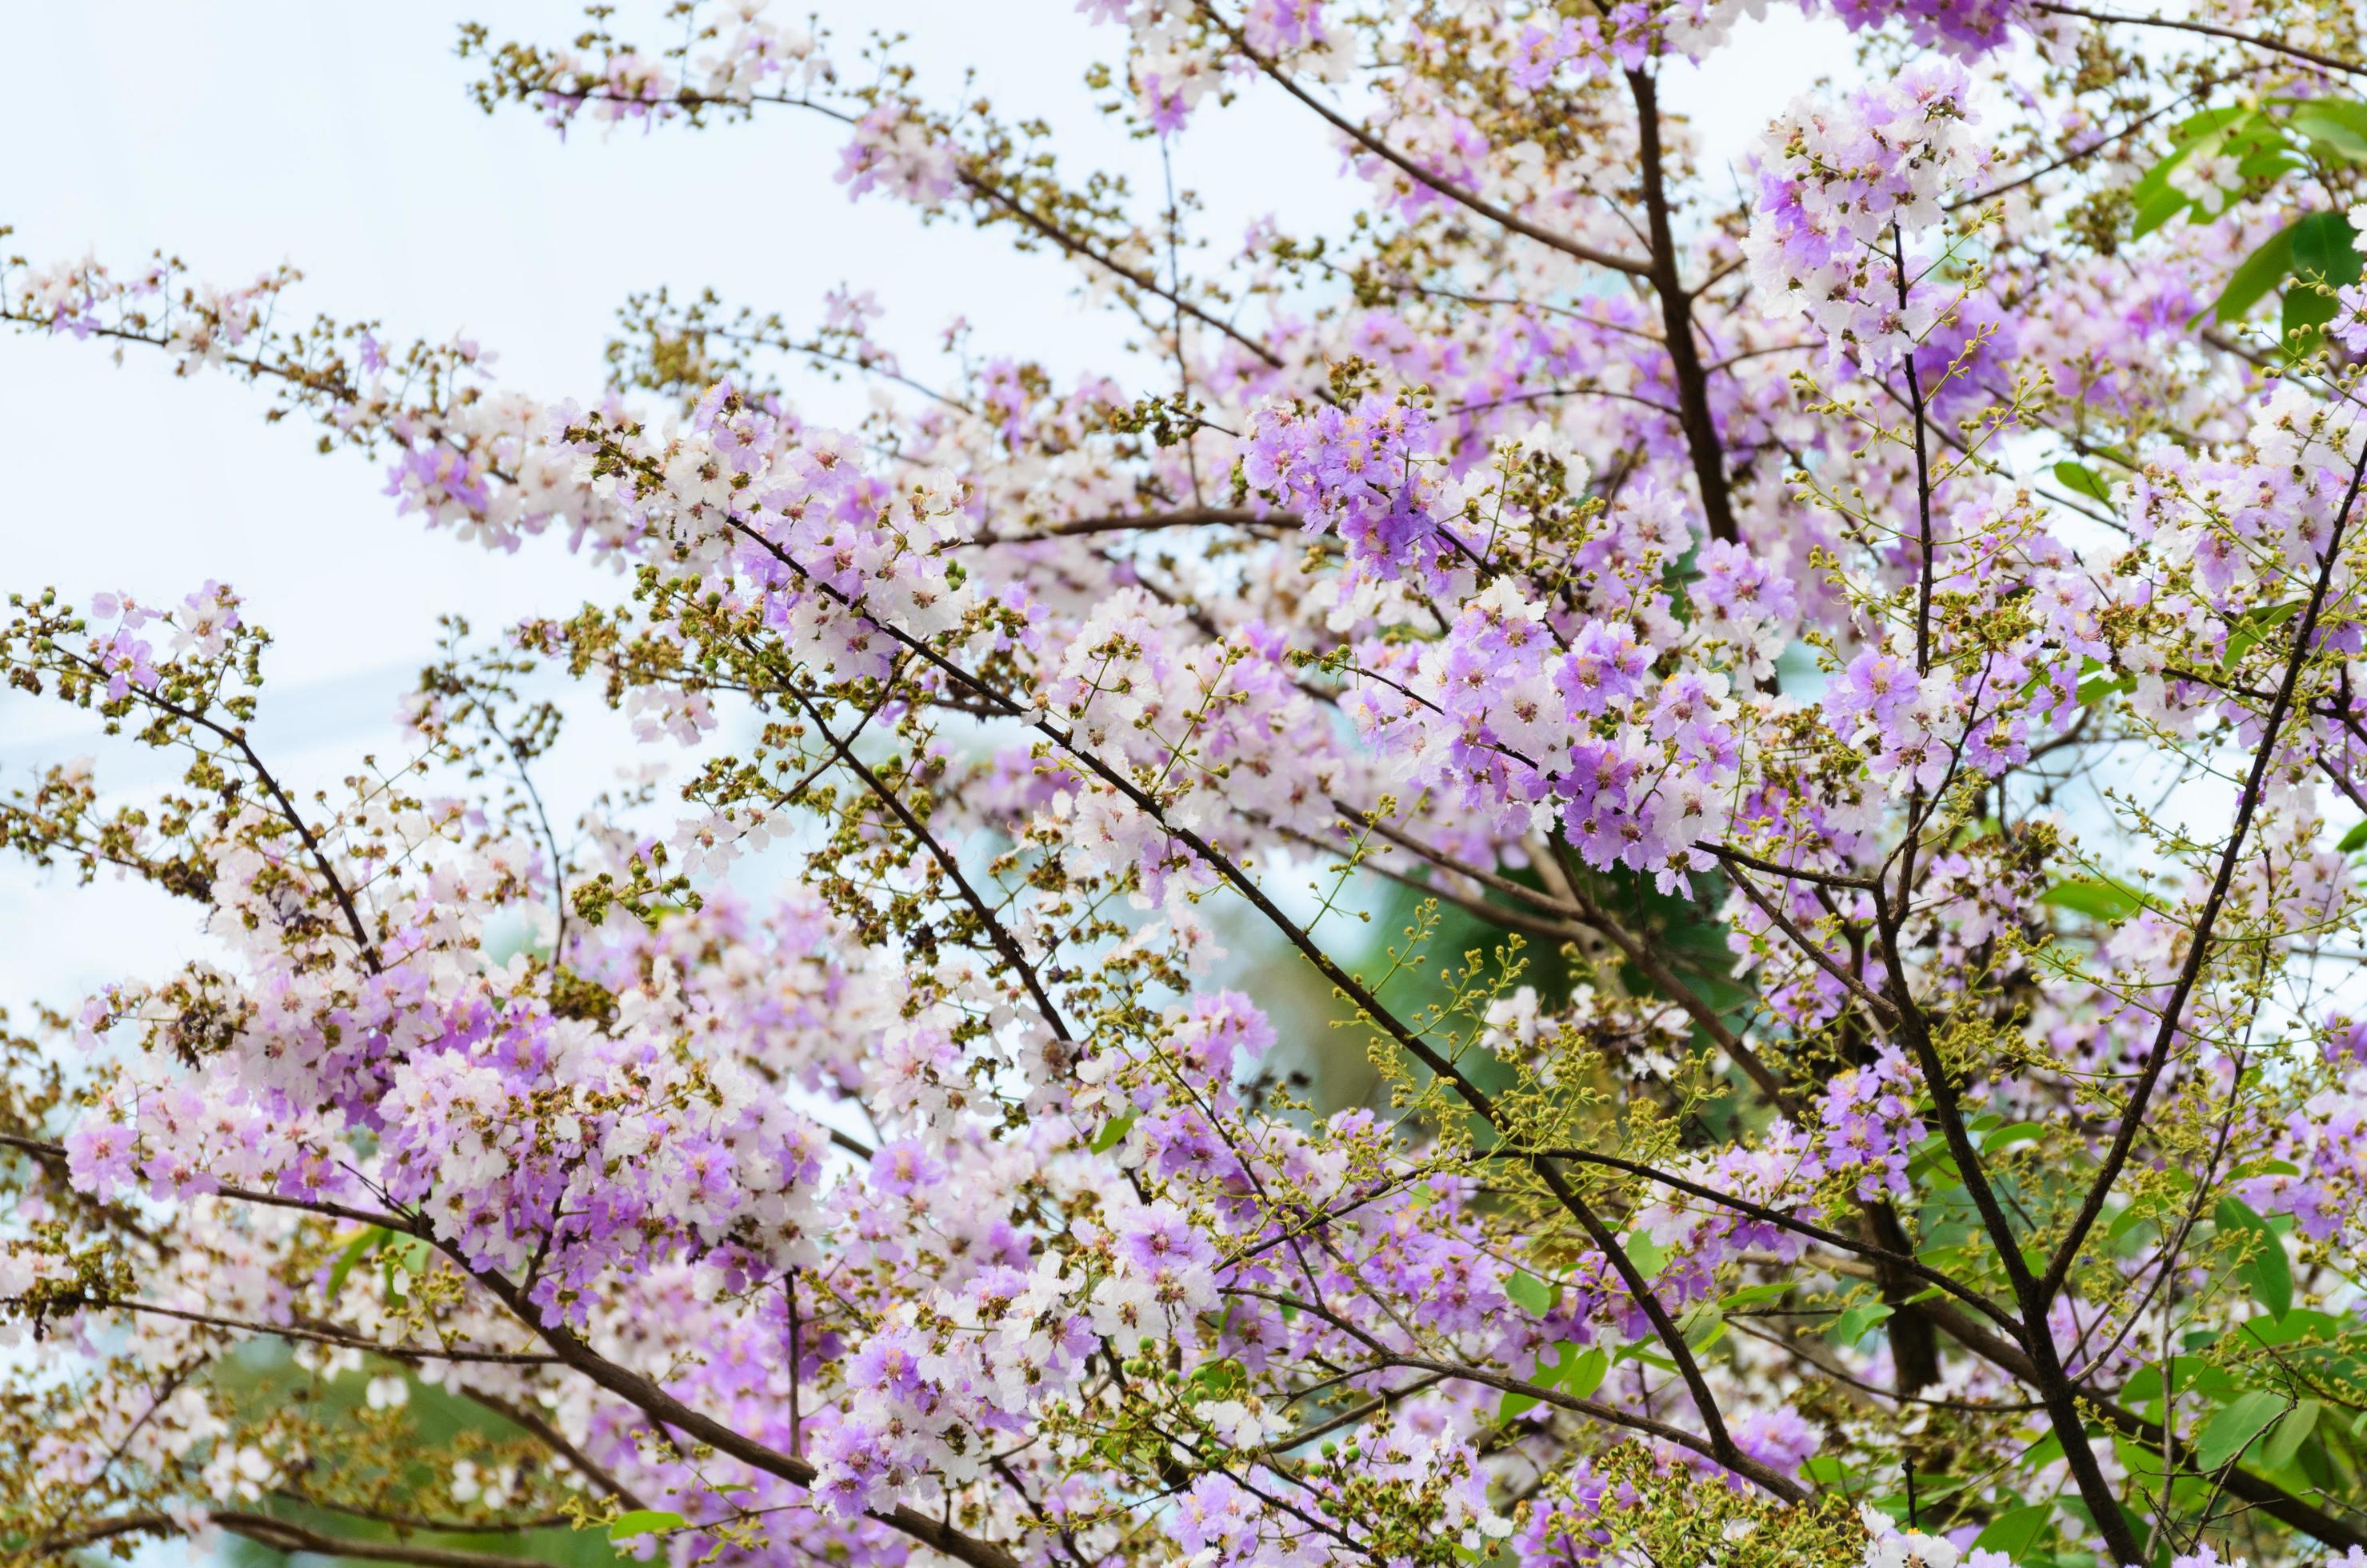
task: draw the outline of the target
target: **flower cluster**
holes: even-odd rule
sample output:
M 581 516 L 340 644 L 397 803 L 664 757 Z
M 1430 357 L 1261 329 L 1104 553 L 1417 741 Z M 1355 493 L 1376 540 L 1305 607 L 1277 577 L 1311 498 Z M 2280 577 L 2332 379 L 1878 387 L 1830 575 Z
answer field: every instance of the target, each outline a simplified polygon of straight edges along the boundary
M 1843 104 L 1800 99 L 1761 137 L 1759 198 L 1743 246 L 1757 287 L 1772 300 L 1784 300 L 1810 318 L 1836 355 L 1848 354 L 1875 374 L 1923 344 L 1965 292 L 1949 279 L 1938 256 L 1907 249 L 1942 222 L 1942 198 L 1955 194 L 1978 172 L 1983 161 L 1965 71 L 1951 60 L 1923 59 L 1893 79 L 1856 89 Z
M 0 272 L 0 322 L 238 379 L 376 468 L 382 502 L 452 547 L 578 551 L 618 569 L 612 600 L 448 644 L 400 706 L 400 740 L 331 790 L 277 770 L 262 608 L 219 583 L 13 599 L 0 638 L 9 687 L 171 760 L 153 788 L 78 757 L 0 785 L 0 844 L 40 866 L 180 901 L 202 953 L 0 1034 L 0 1335 L 39 1341 L 0 1401 L 0 1535 L 49 1556 L 156 1535 L 367 1556 L 375 1518 L 432 1541 L 527 1538 L 563 1522 L 675 1562 L 1274 1567 L 2289 1562 L 2362 1568 L 2358 1367 L 2367 1364 L 2367 999 L 2357 994 L 2367 803 L 2367 455 L 2356 296 L 2291 283 L 2275 346 L 2253 342 L 2235 254 L 2311 254 L 2357 196 L 2345 17 L 2279 14 L 2292 39 L 2180 29 L 2203 56 L 2155 68 L 2067 12 L 1987 1 L 1831 6 L 1885 62 L 1786 108 L 1738 193 L 1670 94 L 1746 7 L 1087 0 L 1116 53 L 1090 90 L 1161 155 L 1251 86 L 1307 112 L 1365 210 L 1332 233 L 1261 219 L 1238 248 L 1203 244 L 1190 192 L 1150 205 L 1124 170 L 1069 176 L 1039 123 L 931 100 L 895 49 L 843 85 L 820 38 L 742 4 L 678 6 L 651 46 L 605 8 L 563 48 L 463 35 L 485 106 L 684 131 L 826 119 L 845 187 L 1061 257 L 1145 352 L 1081 375 L 957 323 L 943 382 L 868 289 L 825 296 L 810 328 L 708 297 L 634 300 L 599 394 L 577 403 L 504 384 L 474 340 L 400 346 L 378 323 L 284 324 L 292 272 L 214 290 L 166 262 Z M 595 799 L 557 755 L 562 678 L 586 681 L 651 763 Z M 2219 167 L 2228 112 L 2316 125 L 2309 161 Z M 810 371 L 869 379 L 871 413 L 831 429 L 799 398 Z

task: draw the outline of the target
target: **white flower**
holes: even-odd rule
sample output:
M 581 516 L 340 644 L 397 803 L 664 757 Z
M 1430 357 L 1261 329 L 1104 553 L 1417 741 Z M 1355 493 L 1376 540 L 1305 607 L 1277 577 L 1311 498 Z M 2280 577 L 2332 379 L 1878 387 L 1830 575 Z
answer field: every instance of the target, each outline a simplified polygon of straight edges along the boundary
M 1270 1435 L 1266 1419 L 1240 1400 L 1201 1402 L 1195 1408 L 1195 1414 L 1210 1426 L 1219 1438 L 1231 1448 L 1241 1449 L 1252 1449 L 1264 1443 Z
M 1537 1042 L 1541 1032 L 1537 994 L 1534 987 L 1523 985 L 1511 996 L 1499 997 L 1489 1005 L 1484 1017 L 1485 1042 L 1497 1055 L 1522 1056 Z
M 2206 214 L 2216 214 L 2225 206 L 2228 196 L 2242 189 L 2246 182 L 2238 160 L 2232 153 L 2224 151 L 2209 153 L 2199 153 L 2186 160 L 2170 175 L 2170 185 L 2195 200 Z
M 1944 1539 L 1915 1531 L 1901 1531 L 1892 1518 L 1869 1506 L 1860 1505 L 1861 1518 L 1872 1537 L 1860 1568 L 1955 1568 L 1961 1554 L 1958 1548 Z
M 250 1445 L 232 1449 L 218 1449 L 204 1470 L 203 1480 L 208 1492 L 217 1499 L 255 1501 L 260 1498 L 265 1488 L 277 1479 L 277 1465 L 259 1449 Z

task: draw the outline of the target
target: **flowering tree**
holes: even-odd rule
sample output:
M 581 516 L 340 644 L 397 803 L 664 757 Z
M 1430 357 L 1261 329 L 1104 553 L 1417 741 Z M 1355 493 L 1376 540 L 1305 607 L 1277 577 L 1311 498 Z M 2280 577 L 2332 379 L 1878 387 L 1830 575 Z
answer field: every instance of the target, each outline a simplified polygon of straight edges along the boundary
M 219 290 L 156 267 L 11 264 L 6 320 L 245 381 L 382 467 L 398 508 L 467 543 L 606 558 L 630 593 L 449 653 L 403 710 L 411 754 L 304 800 L 252 742 L 266 640 L 234 593 L 18 598 L 0 645 L 10 680 L 186 760 L 179 786 L 136 801 L 62 765 L 0 807 L 8 843 L 40 863 L 139 878 L 208 912 L 214 960 L 117 985 L 6 1047 L 0 1292 L 17 1350 L 0 1417 L 0 1542 L 29 1557 L 226 1531 L 281 1550 L 471 1568 L 562 1531 L 681 1562 L 1032 1564 L 2334 1562 L 2367 1562 L 2367 999 L 2359 985 L 2367 738 L 2357 199 L 2367 142 L 2358 11 L 2268 0 L 2236 26 L 2020 0 L 1840 0 L 1862 59 L 1767 129 L 1738 187 L 1659 105 L 1662 78 L 1725 45 L 1738 2 L 1086 0 L 1112 51 L 1093 87 L 1144 138 L 1178 138 L 1242 88 L 1288 95 L 1366 198 L 1346 233 L 1258 225 L 1230 255 L 1195 244 L 1184 199 L 1063 169 L 1036 130 L 739 6 L 678 7 L 651 50 L 595 23 L 570 47 L 463 36 L 485 108 L 733 136 L 823 123 L 849 186 L 1071 264 L 1142 352 L 1073 385 L 1008 358 L 941 388 L 907 377 L 851 295 L 810 328 L 708 299 L 634 301 L 599 398 L 550 403 L 493 382 L 469 343 L 396 347 L 368 324 L 286 325 L 291 273 Z M 554 822 L 536 781 L 557 722 L 529 681 L 550 665 L 596 683 L 645 742 L 688 748 L 682 781 Z M 1218 938 L 1267 943 L 1334 993 L 1383 1085 L 1368 1106 L 1323 1116 L 1282 1073 L 1271 999 L 1218 984 Z M 877 378 L 879 412 L 848 432 L 806 423 L 775 379 L 803 365 Z M 1421 897 L 1383 962 L 1346 939 L 1359 890 L 1393 881 Z M 1494 935 L 1444 949 L 1450 913 Z

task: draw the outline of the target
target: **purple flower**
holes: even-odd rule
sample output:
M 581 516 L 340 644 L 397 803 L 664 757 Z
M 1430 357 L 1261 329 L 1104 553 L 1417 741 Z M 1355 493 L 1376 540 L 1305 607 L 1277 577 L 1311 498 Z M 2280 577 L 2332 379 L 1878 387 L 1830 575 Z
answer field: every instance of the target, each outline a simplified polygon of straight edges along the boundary
M 120 1123 L 86 1117 L 63 1139 L 73 1186 L 105 1202 L 111 1202 L 131 1187 L 137 1136 L 133 1129 Z
M 875 1190 L 892 1196 L 902 1197 L 934 1187 L 945 1179 L 948 1170 L 943 1160 L 917 1140 L 900 1140 L 881 1145 L 872 1155 L 869 1165 L 870 1182 Z
M 1893 730 L 1903 714 L 1914 705 L 1920 691 L 1920 680 L 1910 665 L 1894 655 L 1878 650 L 1868 650 L 1854 657 L 1825 694 L 1825 710 L 1838 728 L 1846 726 L 1853 720 L 1867 719 L 1886 733 Z

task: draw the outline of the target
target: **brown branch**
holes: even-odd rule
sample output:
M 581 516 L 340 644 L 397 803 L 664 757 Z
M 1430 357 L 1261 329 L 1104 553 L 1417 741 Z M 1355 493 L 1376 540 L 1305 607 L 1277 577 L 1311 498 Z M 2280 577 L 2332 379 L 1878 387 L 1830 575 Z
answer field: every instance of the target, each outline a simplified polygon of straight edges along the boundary
M 408 1233 L 413 1228 L 408 1218 L 346 1205 L 329 1199 L 305 1199 L 263 1191 L 222 1186 L 205 1195 L 266 1206 L 298 1210 Z M 36 1156 L 62 1162 L 68 1156 L 62 1143 L 0 1131 L 0 1147 L 12 1148 Z
M 1367 1018 L 1437 1078 L 1450 1085 L 1464 1103 L 1499 1133 L 1510 1134 L 1512 1123 L 1501 1108 L 1455 1063 L 1392 1013 L 1363 983 L 1339 965 L 1235 863 L 1194 830 L 1171 821 L 1153 795 L 1096 755 L 1077 744 L 1072 734 L 974 676 L 921 639 L 871 615 L 835 585 L 816 578 L 776 542 L 725 512 L 726 524 L 764 550 L 811 588 L 847 608 L 957 681 L 977 691 L 1041 734 L 1141 811 L 1164 832 L 1189 849 L 1237 892 Z M 1691 1347 L 1616 1236 L 1549 1158 L 1535 1157 L 1530 1165 L 1557 1203 L 1571 1215 L 1612 1267 L 1676 1366 L 1701 1415 L 1720 1463 L 1748 1476 L 1755 1467 L 1783 1486 L 1794 1484 L 1753 1461 L 1733 1441 Z
M 1235 508 L 1197 507 L 1166 513 L 1127 516 L 1116 515 L 1070 519 L 1047 524 L 1029 531 L 1001 534 L 986 528 L 968 538 L 948 542 L 947 549 L 1032 543 L 1047 540 L 1118 532 L 1149 532 L 1179 528 L 1217 526 L 1289 529 L 1300 527 L 1300 519 L 1293 514 Z
M 330 891 L 359 948 L 365 965 L 375 974 L 382 967 L 377 947 L 369 936 L 355 899 L 300 812 L 249 742 L 244 726 L 227 726 L 200 710 L 191 710 L 151 692 L 134 688 L 137 699 L 160 711 L 207 731 L 237 748 L 257 779 L 277 804 L 281 817 L 292 827 Z M 106 673 L 91 662 L 69 653 L 63 655 L 97 676 Z
M 215 1527 L 281 1551 L 415 1565 L 419 1568 L 518 1568 L 516 1556 L 328 1535 L 273 1516 L 238 1511 L 214 1511 L 205 1517 Z M 120 1517 L 30 1544 L 26 1550 L 34 1559 L 54 1557 L 127 1535 L 186 1533 L 183 1522 L 159 1511 Z
M 458 1392 L 531 1435 L 589 1480 L 629 1508 L 637 1511 L 648 1506 L 637 1491 L 616 1477 L 610 1470 L 593 1460 L 541 1414 L 528 1406 L 517 1405 L 493 1394 L 473 1388 L 460 1388 Z
M 1573 1413 L 1607 1425 L 1640 1432 L 1712 1460 L 1790 1503 L 1806 1502 L 1811 1494 L 1808 1489 L 1778 1471 L 1746 1457 L 1740 1465 L 1730 1462 L 1712 1441 L 1684 1428 L 1591 1399 L 1576 1397 L 1561 1390 L 1478 1368 L 1424 1358 L 1392 1354 L 1387 1360 L 1389 1366 L 1436 1373 L 1450 1380 L 1476 1383 Z
M 942 845 L 889 785 L 855 756 L 851 745 L 832 733 L 815 704 L 800 696 L 796 700 L 840 759 L 941 866 L 984 929 L 994 948 L 1014 970 L 1048 1028 L 1063 1042 L 1073 1042 L 1073 1037 L 1019 944 L 963 873 L 955 856 Z
M 1725 1020 L 1708 1002 L 1673 972 L 1650 944 L 1627 931 L 1590 899 L 1580 895 L 1581 918 L 1620 950 L 1622 956 L 1689 1016 L 1772 1103 L 1791 1113 L 1797 1112 L 1797 1103 L 1779 1074 Z
M 2232 1466 L 2218 1474 L 2227 1491 L 2249 1505 L 2339 1551 L 2354 1547 L 2367 1550 L 2367 1531 L 2327 1513 L 2264 1479 Z M 1957 1342 L 2023 1382 L 2035 1385 L 2039 1374 L 2030 1357 L 1943 1303 L 1927 1301 L 1912 1306 Z M 2078 1391 L 2078 1403 L 2107 1425 L 2160 1455 L 2171 1447 L 2162 1426 L 2083 1387 Z M 2176 1443 L 2181 1472 L 2203 1476 L 2183 1455 L 2191 1452 L 2191 1443 Z
M 1641 181 L 1652 255 L 1647 273 L 1660 305 L 1664 337 L 1679 400 L 1679 418 L 1693 465 L 1709 533 L 1714 540 L 1732 542 L 1739 539 L 1715 416 L 1708 403 L 1706 377 L 1694 338 L 1691 299 L 1682 282 L 1668 199 L 1656 82 L 1647 71 L 1633 68 L 1625 73 L 1637 114 Z
M 1273 1452 L 1283 1453 L 1347 1427 L 1355 1426 L 1390 1408 L 1396 1402 L 1411 1396 L 1444 1381 L 1445 1374 L 1430 1373 L 1399 1388 L 1385 1391 L 1322 1420 L 1311 1424 L 1272 1440 L 1267 1446 Z
M 645 1415 L 749 1466 L 810 1491 L 819 1472 L 811 1461 L 781 1453 L 685 1403 L 654 1381 L 599 1355 L 568 1328 L 546 1324 L 520 1290 L 500 1276 L 470 1268 L 454 1247 L 429 1236 L 442 1252 L 550 1346 L 559 1358 L 591 1382 L 641 1410 Z M 1005 1549 L 970 1536 L 903 1504 L 866 1511 L 868 1516 L 932 1549 L 977 1568 L 1021 1568 L 1020 1560 Z
M 1370 153 L 1432 190 L 1504 228 L 1570 256 L 1638 278 L 1650 278 L 1652 269 L 1646 264 L 1586 244 L 1541 226 L 1429 171 L 1308 92 L 1277 62 L 1251 47 L 1245 36 L 1204 2 L 1198 8 L 1264 75 L 1336 130 Z
M 119 1311 L 162 1317 L 228 1332 L 294 1339 L 366 1352 L 398 1361 L 441 1361 L 448 1363 L 531 1367 L 555 1364 L 555 1357 L 537 1352 L 514 1352 L 380 1344 L 357 1335 L 296 1322 L 282 1324 L 243 1320 L 119 1298 L 84 1297 L 78 1306 L 89 1311 Z
M 1897 1267 L 1948 1293 L 1995 1321 L 2008 1332 L 2019 1335 L 2021 1327 L 2009 1313 L 1953 1278 L 1913 1256 L 1822 1227 L 1774 1208 L 1729 1194 L 1646 1164 L 1581 1150 L 1557 1148 L 1546 1152 L 1555 1157 L 1622 1171 L 1846 1252 Z
M 2141 130 L 2148 124 L 2191 101 L 2194 95 L 2189 92 L 2132 120 L 2116 131 L 2010 180 L 1945 203 L 1943 210 L 1950 213 L 1978 206 L 2029 185 L 2064 168 L 2078 164 Z
M 2049 0 L 2031 0 L 2032 7 L 2037 11 L 2106 24 L 2155 28 L 2189 32 L 2233 41 L 2250 47 L 2299 59 L 2345 74 L 2367 75 L 2366 66 L 2275 40 L 2242 32 L 2207 22 L 2155 17 L 2139 17 L 2091 11 Z
M 1889 1000 L 1870 990 L 1860 977 L 1844 969 L 1746 875 L 1738 870 L 1731 873 L 1734 885 L 1792 941 L 1795 948 L 1868 1006 L 1886 1026 L 1896 1022 L 1898 1010 Z
M 2099 1217 L 2133 1149 L 2153 1092 L 2166 1066 L 2183 1010 L 2201 977 L 2214 925 L 2226 901 L 2268 772 L 2275 758 L 2282 729 L 2309 658 L 2341 552 L 2343 538 L 2367 472 L 2367 450 L 2363 449 L 2333 525 L 2308 604 L 2293 635 L 2293 648 L 2278 689 L 2263 722 L 2263 730 L 2214 878 L 2190 938 L 2190 950 L 2162 1009 L 2158 1028 L 2097 1177 L 2049 1262 L 2039 1285 L 2037 1303 L 2042 1309 L 2066 1280 L 2082 1243 Z

